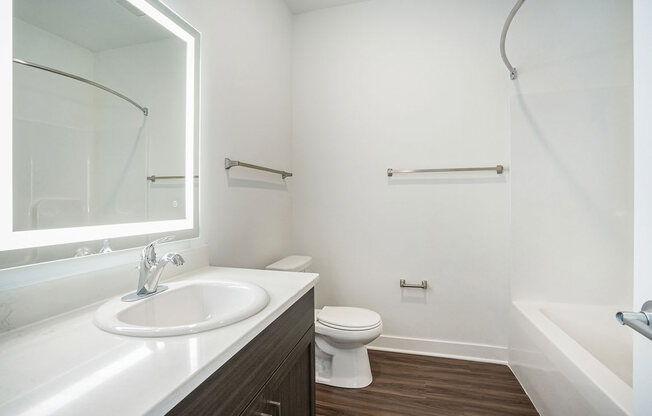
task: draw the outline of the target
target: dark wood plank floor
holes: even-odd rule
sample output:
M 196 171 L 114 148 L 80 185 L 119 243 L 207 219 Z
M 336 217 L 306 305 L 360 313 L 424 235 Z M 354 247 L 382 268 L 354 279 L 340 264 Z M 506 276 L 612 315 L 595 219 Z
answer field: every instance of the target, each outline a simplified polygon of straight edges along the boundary
M 343 389 L 317 384 L 317 416 L 481 416 L 499 416 L 514 415 L 521 416 L 538 415 L 535 409 L 508 366 L 451 359 L 373 351 L 369 352 L 374 381 L 371 385 L 363 389 Z

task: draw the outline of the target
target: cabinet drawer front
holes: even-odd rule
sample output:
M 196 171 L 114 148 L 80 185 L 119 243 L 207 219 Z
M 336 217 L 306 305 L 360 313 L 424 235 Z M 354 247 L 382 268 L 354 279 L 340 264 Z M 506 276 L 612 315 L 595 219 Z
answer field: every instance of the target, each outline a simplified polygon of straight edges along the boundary
M 271 376 L 314 323 L 314 292 L 311 290 L 300 299 L 240 351 L 171 410 L 168 415 L 172 416 L 181 415 L 223 416 L 239 415 L 254 398 Z

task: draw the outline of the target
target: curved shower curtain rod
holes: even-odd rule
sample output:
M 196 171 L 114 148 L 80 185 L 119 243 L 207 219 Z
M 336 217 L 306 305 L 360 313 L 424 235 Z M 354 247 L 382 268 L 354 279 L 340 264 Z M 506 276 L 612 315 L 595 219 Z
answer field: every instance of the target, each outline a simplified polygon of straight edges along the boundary
M 510 79 L 513 80 L 517 79 L 518 75 L 516 68 L 512 65 L 507 57 L 505 49 L 505 43 L 508 30 L 514 17 L 518 11 L 525 1 L 526 0 L 518 0 L 514 7 L 512 9 L 503 27 L 500 42 L 500 48 L 501 56 L 503 61 L 510 73 Z
M 147 107 L 143 107 L 133 100 L 126 96 L 116 91 L 101 84 L 76 75 L 45 66 L 16 58 L 13 58 L 13 62 L 19 64 L 49 72 L 76 80 L 85 83 L 103 90 L 112 94 L 128 102 L 142 111 L 145 116 L 149 116 L 149 111 Z

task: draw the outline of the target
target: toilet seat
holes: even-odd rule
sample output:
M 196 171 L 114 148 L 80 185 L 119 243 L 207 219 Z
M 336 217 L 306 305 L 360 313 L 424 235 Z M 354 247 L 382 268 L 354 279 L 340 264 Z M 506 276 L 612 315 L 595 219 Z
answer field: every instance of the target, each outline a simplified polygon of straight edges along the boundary
M 352 307 L 335 307 L 325 306 L 324 308 L 316 312 L 316 321 L 324 326 L 335 329 L 345 331 L 366 331 L 376 328 L 381 325 L 381 317 L 375 312 L 367 309 Z
M 334 328 L 323 324 L 317 321 L 315 324 L 315 332 L 316 336 L 323 336 L 328 338 L 333 343 L 338 345 L 349 344 L 362 346 L 369 343 L 382 334 L 382 323 L 373 328 L 364 330 L 355 330 Z

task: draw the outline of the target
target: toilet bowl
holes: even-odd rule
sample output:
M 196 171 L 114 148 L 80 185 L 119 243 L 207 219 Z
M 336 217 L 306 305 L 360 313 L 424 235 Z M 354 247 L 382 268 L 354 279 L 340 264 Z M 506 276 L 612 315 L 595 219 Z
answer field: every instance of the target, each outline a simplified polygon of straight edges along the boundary
M 366 345 L 380 336 L 382 332 L 382 319 L 376 312 L 366 309 L 354 307 L 326 306 L 321 309 L 315 310 L 315 366 L 316 382 L 329 385 L 346 388 L 360 388 L 368 386 L 373 379 L 369 362 Z M 267 269 L 300 272 L 305 272 L 312 262 L 311 256 L 289 256 L 267 267 Z
M 367 352 L 366 345 L 379 337 L 382 332 L 382 322 L 380 316 L 376 313 L 367 309 L 348 307 L 326 307 L 315 311 L 316 375 L 316 382 L 344 388 L 360 388 L 368 386 L 373 380 Z

